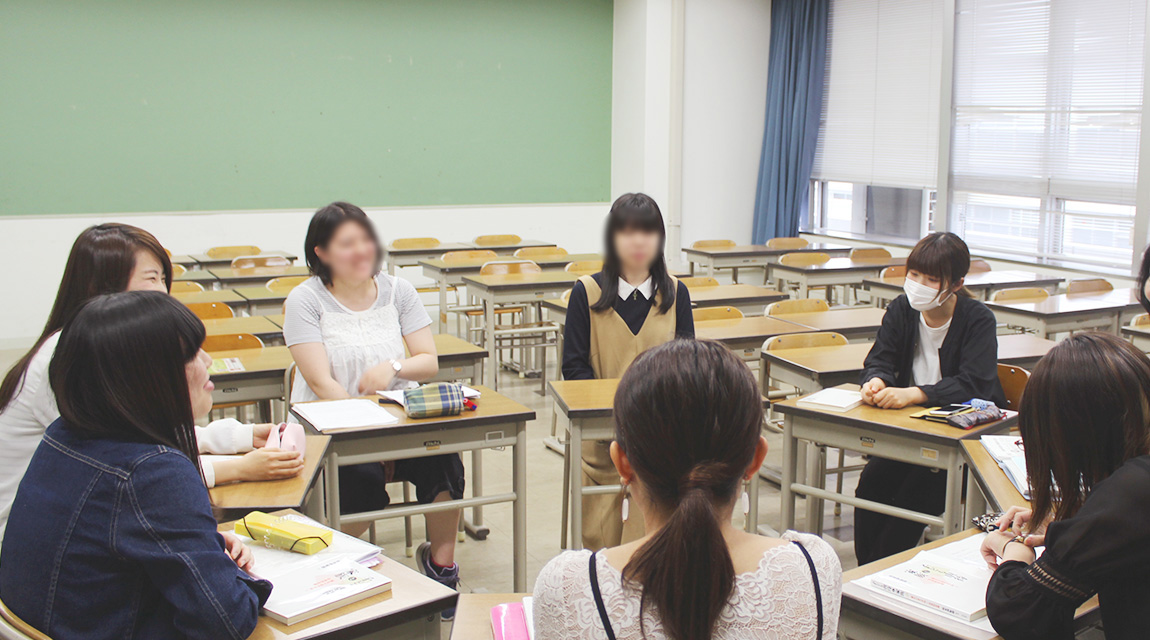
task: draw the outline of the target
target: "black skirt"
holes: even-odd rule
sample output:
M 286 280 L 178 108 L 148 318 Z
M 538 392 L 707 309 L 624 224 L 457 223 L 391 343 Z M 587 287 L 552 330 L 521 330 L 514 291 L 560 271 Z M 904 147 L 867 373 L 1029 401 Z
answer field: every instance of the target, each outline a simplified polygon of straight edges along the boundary
M 452 499 L 462 499 L 465 487 L 464 468 L 459 453 L 399 460 L 392 463 L 369 463 L 340 467 L 339 475 L 340 512 L 355 513 L 385 509 L 391 501 L 386 489 L 386 483 L 406 481 L 414 484 L 417 501 L 421 504 L 432 503 L 441 492 L 448 492 Z

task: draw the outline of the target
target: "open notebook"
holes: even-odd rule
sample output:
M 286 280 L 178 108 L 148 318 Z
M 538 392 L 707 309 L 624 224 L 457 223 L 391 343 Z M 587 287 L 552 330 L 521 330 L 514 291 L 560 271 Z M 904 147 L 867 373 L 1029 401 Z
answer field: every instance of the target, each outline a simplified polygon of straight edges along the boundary
M 981 443 L 1011 481 L 1022 496 L 1027 500 L 1031 500 L 1027 473 L 1024 449 L 1019 436 L 1003 435 L 983 435 L 981 439 Z
M 292 405 L 292 410 L 305 418 L 312 426 L 321 431 L 391 425 L 398 422 L 398 418 L 380 406 L 377 401 L 366 399 L 347 399 L 322 402 L 301 403 Z

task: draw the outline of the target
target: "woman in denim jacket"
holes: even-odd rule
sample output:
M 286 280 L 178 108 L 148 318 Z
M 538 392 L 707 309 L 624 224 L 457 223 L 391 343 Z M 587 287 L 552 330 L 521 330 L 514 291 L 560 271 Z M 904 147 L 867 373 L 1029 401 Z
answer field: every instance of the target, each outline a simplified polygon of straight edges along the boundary
M 193 417 L 206 415 L 212 406 L 208 356 L 200 349 L 205 336 L 203 324 L 174 298 L 159 292 L 130 292 L 101 296 L 88 302 L 64 328 L 49 368 L 49 378 L 62 417 L 49 426 L 17 492 L 0 553 L 0 597 L 16 615 L 56 640 L 175 638 L 243 639 L 255 629 L 259 610 L 271 592 L 271 583 L 250 577 L 251 553 L 234 535 L 218 533 L 198 463 Z

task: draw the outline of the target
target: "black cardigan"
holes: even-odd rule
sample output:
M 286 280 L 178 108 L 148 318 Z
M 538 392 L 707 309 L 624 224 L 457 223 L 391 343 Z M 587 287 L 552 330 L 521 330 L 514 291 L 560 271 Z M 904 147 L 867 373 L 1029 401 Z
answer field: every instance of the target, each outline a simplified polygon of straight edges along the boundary
M 913 385 L 912 366 L 915 348 L 919 335 L 920 313 L 910 306 L 905 295 L 900 295 L 889 304 L 875 342 L 865 360 L 860 384 L 876 377 L 882 379 L 887 386 L 900 387 L 918 386 L 927 396 L 926 405 L 933 406 L 965 402 L 973 398 L 990 399 L 1001 407 L 1006 404 L 997 373 L 997 340 L 996 321 L 992 312 L 981 302 L 965 296 L 958 296 L 954 315 L 939 353 L 942 379 L 935 385 Z

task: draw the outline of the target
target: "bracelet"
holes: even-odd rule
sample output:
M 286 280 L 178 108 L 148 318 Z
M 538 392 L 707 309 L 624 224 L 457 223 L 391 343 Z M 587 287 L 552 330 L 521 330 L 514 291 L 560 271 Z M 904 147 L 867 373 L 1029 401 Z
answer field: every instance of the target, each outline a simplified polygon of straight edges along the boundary
M 1000 557 L 1004 557 L 1007 549 L 1008 545 L 1012 543 L 1022 543 L 1025 547 L 1025 538 L 1021 535 L 1016 535 L 1016 536 L 1007 541 L 1004 545 Z

